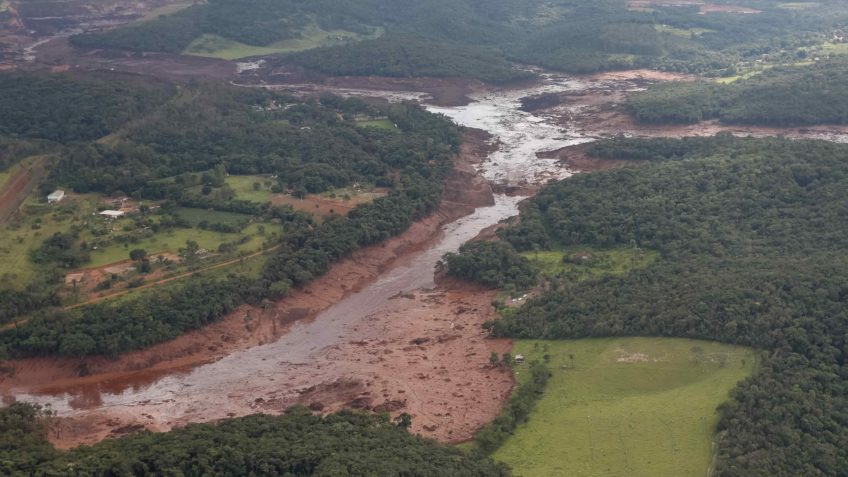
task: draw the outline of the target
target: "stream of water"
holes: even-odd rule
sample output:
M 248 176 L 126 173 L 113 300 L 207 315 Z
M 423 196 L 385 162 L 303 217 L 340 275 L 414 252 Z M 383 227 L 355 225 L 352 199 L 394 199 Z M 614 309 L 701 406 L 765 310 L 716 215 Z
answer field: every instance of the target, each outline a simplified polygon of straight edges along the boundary
M 439 259 L 490 226 L 517 214 L 517 204 L 523 198 L 498 195 L 494 206 L 478 208 L 474 213 L 444 227 L 442 238 L 431 247 L 418 253 L 384 274 L 375 282 L 324 311 L 314 319 L 296 323 L 291 330 L 275 342 L 234 353 L 216 362 L 162 377 L 142 386 L 132 386 L 117 390 L 103 388 L 98 384 L 69 393 L 50 395 L 17 394 L 18 399 L 48 404 L 61 416 L 71 416 L 94 410 L 113 411 L 124 414 L 155 413 L 161 422 L 206 420 L 249 412 L 253 397 L 264 395 L 271 389 L 278 390 L 290 367 L 305 365 L 338 343 L 344 342 L 348 330 L 385 305 L 391 296 L 433 286 L 434 267 Z M 460 124 L 489 131 L 500 146 L 481 166 L 481 173 L 494 184 L 519 186 L 539 184 L 548 180 L 568 177 L 571 173 L 554 160 L 536 158 L 536 153 L 592 140 L 579 132 L 560 128 L 549 118 L 520 110 L 520 97 L 543 92 L 575 90 L 584 87 L 584 83 L 561 76 L 547 76 L 543 84 L 529 89 L 489 92 L 477 97 L 469 105 L 458 107 L 427 107 L 434 112 L 444 114 Z M 288 386 L 309 384 L 287 382 Z

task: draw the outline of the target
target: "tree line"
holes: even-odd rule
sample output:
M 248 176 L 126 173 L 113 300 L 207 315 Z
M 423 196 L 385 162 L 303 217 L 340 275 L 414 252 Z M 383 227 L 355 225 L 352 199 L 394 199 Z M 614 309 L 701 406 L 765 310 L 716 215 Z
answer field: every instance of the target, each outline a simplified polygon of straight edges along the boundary
M 848 124 L 848 63 L 842 60 L 835 60 L 815 65 L 776 67 L 751 77 L 726 84 L 702 81 L 659 84 L 628 99 L 627 106 L 634 118 L 641 122 L 660 124 L 694 124 L 705 120 L 716 119 L 728 124 L 766 125 L 784 127 L 824 124 Z
M 165 475 L 200 476 L 362 476 L 367 475 L 425 477 L 445 476 L 504 477 L 511 475 L 507 467 L 490 459 L 467 455 L 457 449 L 408 433 L 403 423 L 392 423 L 387 415 L 375 415 L 346 411 L 324 417 L 314 415 L 304 408 L 290 408 L 282 416 L 254 415 L 208 424 L 193 424 L 164 433 L 144 431 L 63 452 L 55 450 L 45 438 L 51 414 L 40 407 L 24 403 L 17 403 L 0 410 L 0 472 L 10 476 L 102 476 L 111 475 L 134 476 Z
M 78 191 L 101 191 L 130 190 L 139 199 L 161 198 L 180 205 L 251 214 L 281 221 L 284 229 L 279 245 L 258 276 L 192 277 L 183 285 L 150 291 L 117 303 L 100 303 L 68 311 L 41 310 L 20 326 L 0 332 L 0 355 L 7 357 L 117 355 L 175 338 L 185 332 L 219 320 L 240 305 L 280 297 L 293 287 L 301 286 L 326 272 L 331 264 L 362 246 L 373 244 L 399 233 L 438 206 L 444 180 L 459 146 L 459 132 L 448 119 L 430 114 L 411 102 L 375 108 L 360 101 L 327 96 L 316 100 L 294 102 L 291 97 L 228 90 L 206 103 L 199 94 L 187 105 L 166 106 L 125 133 L 131 146 L 140 143 L 164 160 L 114 152 L 126 146 L 120 141 L 109 146 L 84 145 L 94 149 L 101 148 L 112 160 L 100 162 L 104 155 L 76 154 L 72 147 L 49 176 L 58 184 L 72 184 Z M 277 181 L 296 191 L 299 186 L 311 192 L 309 183 L 293 182 L 300 176 L 281 165 L 288 161 L 305 166 L 325 163 L 330 174 L 344 174 L 343 186 L 354 180 L 391 180 L 391 194 L 356 208 L 345 217 L 331 216 L 318 223 L 305 213 L 233 199 L 212 199 L 188 190 L 186 185 L 198 179 L 196 171 L 214 170 L 201 173 L 199 179 L 217 183 L 224 180 L 225 171 L 260 162 L 248 153 L 274 155 L 281 160 L 264 166 L 277 173 Z M 85 252 L 71 232 L 51 236 L 31 254 L 33 260 L 69 267 L 85 262 Z M 397 126 L 396 132 L 354 127 L 348 114 L 386 114 Z M 35 292 L 17 298 L 10 312 L 55 302 Z M 270 121 L 282 124 L 275 134 L 257 136 L 245 131 Z M 318 139 L 298 141 L 310 133 L 318 134 Z M 175 178 L 167 175 L 188 170 Z M 241 147 L 243 156 L 232 156 Z M 228 117 L 239 127 L 227 124 Z M 214 124 L 221 117 L 224 126 Z
M 7 72 L 0 74 L 0 136 L 49 140 L 56 142 L 85 141 L 97 139 L 110 134 L 129 121 L 152 110 L 163 103 L 175 93 L 175 88 L 169 84 L 132 75 L 102 73 L 95 75 L 78 73 L 52 74 Z M 12 147 L 8 139 L 4 139 L 5 148 Z
M 520 222 L 500 234 L 518 250 L 575 245 L 597 248 L 640 247 L 658 251 L 661 257 L 645 269 L 576 283 L 551 283 L 548 290 L 505 318 L 487 324 L 496 336 L 557 339 L 610 336 L 661 336 L 709 339 L 763 349 L 761 368 L 732 392 L 731 400 L 721 407 L 715 474 L 723 477 L 761 475 L 843 475 L 848 465 L 848 423 L 843 412 L 848 402 L 846 355 L 848 351 L 848 278 L 845 254 L 848 205 L 848 146 L 818 141 L 792 141 L 781 139 L 743 139 L 723 136 L 703 139 L 619 140 L 599 144 L 593 150 L 626 158 L 626 150 L 652 161 L 639 167 L 578 176 L 546 187 L 523 209 Z
M 577 73 L 589 73 L 603 70 L 644 67 L 716 76 L 729 74 L 739 62 L 753 62 L 767 55 L 789 61 L 799 50 L 827 40 L 831 32 L 848 21 L 848 10 L 843 2 L 832 0 L 807 4 L 802 11 L 789 9 L 776 0 L 756 3 L 757 14 L 714 13 L 699 15 L 699 8 L 655 5 L 648 11 L 635 11 L 619 0 L 582 1 L 578 0 L 498 2 L 427 0 L 366 0 L 334 1 L 254 0 L 247 6 L 237 0 L 215 0 L 140 24 L 74 36 L 70 41 L 81 47 L 181 53 L 200 35 L 212 34 L 251 45 L 266 46 L 283 39 L 301 37 L 308 27 L 316 25 L 328 30 L 339 29 L 369 34 L 382 27 L 388 39 L 357 45 L 342 45 L 290 57 L 291 61 L 328 74 L 442 76 L 461 76 L 503 82 L 518 74 L 507 69 L 508 61 Z

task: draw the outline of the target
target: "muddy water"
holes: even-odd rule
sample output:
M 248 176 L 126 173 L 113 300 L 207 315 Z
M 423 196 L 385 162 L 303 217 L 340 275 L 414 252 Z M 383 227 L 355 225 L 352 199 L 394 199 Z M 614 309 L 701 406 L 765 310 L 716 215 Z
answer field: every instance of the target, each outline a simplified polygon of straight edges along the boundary
M 584 81 L 559 75 L 546 75 L 540 85 L 527 89 L 491 91 L 472 99 L 476 100 L 466 106 L 449 108 L 429 107 L 432 112 L 445 114 L 460 124 L 488 131 L 496 136 L 500 146 L 491 156 L 481 171 L 486 179 L 496 185 L 509 186 L 520 186 L 540 184 L 550 179 L 561 179 L 569 176 L 571 172 L 560 167 L 557 160 L 536 158 L 536 152 L 549 151 L 593 140 L 575 128 L 564 128 L 555 124 L 552 116 L 520 111 L 520 98 L 545 93 L 582 90 L 588 86 Z
M 18 399 L 49 404 L 60 416 L 79 417 L 91 413 L 141 421 L 154 428 L 163 429 L 193 421 L 203 421 L 255 412 L 257 398 L 296 394 L 297 389 L 321 383 L 321 358 L 339 345 L 347 342 L 346 337 L 369 317 L 387 305 L 392 296 L 433 286 L 434 267 L 443 254 L 452 251 L 487 227 L 517 214 L 517 204 L 523 198 L 498 195 L 494 206 L 478 208 L 473 214 L 445 226 L 441 238 L 430 248 L 409 257 L 382 275 L 377 281 L 326 310 L 312 320 L 300 322 L 276 342 L 237 352 L 216 362 L 153 379 L 149 376 L 133 382 L 94 384 L 50 394 L 35 395 L 16 393 Z M 563 178 L 572 174 L 552 160 L 536 158 L 537 153 L 591 140 L 582 134 L 554 126 L 553 119 L 520 111 L 519 97 L 542 92 L 574 90 L 585 86 L 578 81 L 551 76 L 541 85 L 529 89 L 483 93 L 467 106 L 450 108 L 430 107 L 432 111 L 447 115 L 460 124 L 487 130 L 501 146 L 480 167 L 483 175 L 492 181 L 505 186 L 522 186 L 538 184 L 552 178 Z

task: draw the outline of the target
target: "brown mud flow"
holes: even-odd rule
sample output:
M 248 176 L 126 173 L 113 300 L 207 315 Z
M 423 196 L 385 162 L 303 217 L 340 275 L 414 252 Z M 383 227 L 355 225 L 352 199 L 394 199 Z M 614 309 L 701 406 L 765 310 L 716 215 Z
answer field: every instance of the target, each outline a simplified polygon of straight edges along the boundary
M 490 318 L 492 293 L 480 289 L 440 291 L 418 296 L 409 292 L 434 288 L 433 269 L 440 257 L 473 237 L 481 228 L 516 213 L 517 198 L 494 198 L 488 184 L 474 170 L 491 148 L 484 133 L 468 132 L 439 212 L 415 225 L 402 236 L 360 251 L 315 282 L 267 310 L 244 306 L 222 322 L 161 345 L 114 360 L 31 359 L 11 363 L 17 373 L 4 378 L 0 388 L 8 399 L 16 398 L 48 403 L 63 416 L 50 437 L 61 447 L 92 442 L 141 425 L 157 429 L 261 411 L 278 411 L 297 403 L 328 411 L 347 406 L 399 412 L 403 410 L 422 417 L 416 424 L 420 431 L 445 439 L 463 440 L 495 415 L 512 387 L 512 377 L 484 366 L 490 353 L 508 351 L 509 343 L 483 339 L 480 324 Z M 454 386 L 431 386 L 428 377 L 455 380 Z M 479 402 L 483 396 L 496 396 L 485 403 Z M 440 392 L 451 391 L 437 400 Z
M 582 145 L 599 137 L 634 131 L 613 120 L 625 93 L 662 79 L 650 72 L 579 78 L 545 73 L 537 84 L 517 88 L 485 89 L 469 93 L 470 102 L 452 106 L 429 106 L 429 110 L 449 116 L 462 125 L 490 132 L 492 140 L 480 133 L 468 133 L 439 212 L 415 224 L 401 236 L 359 251 L 336 266 L 326 275 L 267 310 L 244 306 L 221 322 L 158 346 L 113 360 L 32 359 L 7 364 L 16 371 L 1 378 L 0 391 L 6 398 L 48 403 L 62 416 L 50 437 L 61 447 L 92 442 L 142 426 L 156 430 L 256 412 L 278 412 L 295 403 L 326 411 L 349 407 L 413 414 L 414 431 L 448 441 L 462 441 L 497 414 L 513 385 L 511 377 L 487 366 L 489 353 L 509 350 L 509 342 L 486 339 L 479 326 L 492 316 L 492 292 L 455 283 L 435 284 L 434 267 L 443 255 L 503 220 L 516 215 L 518 201 L 548 180 L 569 177 L 573 169 L 590 170 L 603 167 L 581 156 Z M 349 87 L 336 91 L 344 95 L 427 97 L 420 91 L 382 93 Z M 539 108 L 522 108 L 522 98 L 547 95 Z M 513 193 L 493 195 L 492 189 Z

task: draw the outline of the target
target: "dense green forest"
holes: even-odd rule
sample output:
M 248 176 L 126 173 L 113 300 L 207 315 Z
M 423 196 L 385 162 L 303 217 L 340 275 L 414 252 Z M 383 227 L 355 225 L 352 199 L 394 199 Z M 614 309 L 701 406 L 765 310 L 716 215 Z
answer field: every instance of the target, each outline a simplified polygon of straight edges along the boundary
M 155 219 L 141 217 L 143 227 L 158 228 L 190 226 L 168 212 L 175 206 L 237 213 L 282 225 L 284 234 L 271 244 L 278 247 L 257 276 L 193 277 L 183 285 L 149 292 L 114 303 L 107 302 L 66 311 L 42 308 L 59 302 L 56 294 L 63 272 L 87 264 L 92 245 L 79 238 L 79 225 L 50 236 L 30 252 L 30 260 L 41 267 L 43 278 L 22 290 L 3 292 L 0 321 L 7 322 L 24 313 L 33 312 L 26 324 L 0 332 L 0 354 L 9 357 L 60 354 L 68 356 L 115 355 L 164 341 L 217 320 L 242 303 L 277 297 L 325 272 L 331 264 L 364 245 L 373 244 L 397 234 L 438 206 L 444 177 L 450 169 L 460 141 L 457 127 L 444 118 L 430 114 L 411 102 L 376 107 L 357 100 L 328 96 L 302 100 L 264 91 L 202 84 L 182 86 L 178 95 L 119 130 L 106 141 L 65 142 L 43 188 L 47 192 L 60 185 L 81 193 L 127 194 L 138 199 L 163 201 Z M 346 216 L 331 215 L 319 221 L 304 212 L 236 199 L 231 195 L 206 193 L 224 184 L 227 173 L 267 175 L 277 191 L 298 196 L 359 183 L 389 187 L 388 195 L 357 207 Z M 356 118 L 385 117 L 395 126 L 391 129 L 358 127 Z M 203 224 L 220 231 L 230 231 L 234 225 Z M 20 89 L 21 96 L 39 94 L 40 89 Z M 103 109 L 103 119 L 111 120 L 109 110 Z M 11 126 L 0 118 L 0 127 Z
M 314 49 L 292 55 L 282 60 L 291 62 L 315 71 L 334 76 L 367 76 L 372 75 L 394 77 L 470 77 L 490 83 L 502 83 L 532 77 L 531 73 L 516 69 L 501 56 L 480 46 L 469 46 L 422 39 L 384 37 L 377 40 L 355 43 L 343 47 Z
M 727 84 L 702 81 L 658 84 L 644 92 L 629 97 L 627 106 L 632 115 L 640 122 L 651 123 L 693 124 L 704 120 L 715 119 L 728 124 L 752 124 L 782 126 L 802 126 L 818 124 L 845 124 L 848 120 L 848 66 L 845 61 L 840 60 L 811 65 L 775 67 L 754 76 Z
M 825 42 L 848 18 L 848 7 L 836 0 L 804 4 L 804 8 L 787 8 L 787 2 L 767 0 L 750 5 L 760 13 L 745 14 L 713 12 L 701 15 L 700 6 L 653 6 L 646 11 L 628 8 L 625 1 L 542 0 L 498 1 L 462 0 L 449 2 L 445 0 L 353 0 L 345 2 L 326 0 L 303 2 L 291 0 L 215 0 L 146 22 L 103 32 L 90 32 L 72 38 L 77 46 L 180 53 L 202 34 L 211 34 L 250 45 L 266 46 L 283 39 L 302 37 L 310 27 L 317 26 L 325 30 L 340 29 L 366 35 L 381 27 L 394 42 L 405 37 L 410 56 L 394 66 L 401 49 L 379 42 L 363 47 L 334 45 L 316 53 L 294 55 L 291 60 L 329 74 L 454 75 L 506 81 L 512 76 L 501 66 L 505 60 L 579 73 L 635 67 L 652 67 L 692 73 L 726 74 L 742 61 L 755 61 L 769 54 L 775 60 L 793 59 L 797 49 Z M 444 68 L 432 61 L 439 54 L 447 60 Z
M 642 270 L 578 282 L 550 283 L 544 294 L 502 319 L 489 324 L 495 335 L 522 338 L 576 338 L 602 336 L 668 336 L 709 339 L 764 349 L 760 370 L 734 390 L 731 401 L 721 408 L 715 476 L 750 476 L 843 475 L 848 466 L 848 422 L 845 411 L 848 401 L 846 354 L 848 350 L 848 265 L 844 252 L 848 235 L 848 146 L 825 142 L 776 139 L 741 139 L 726 135 L 713 138 L 637 140 L 623 139 L 600 143 L 589 151 L 597 156 L 648 160 L 644 165 L 614 171 L 580 175 L 545 188 L 523 209 L 520 222 L 500 235 L 517 250 L 550 249 L 572 246 L 606 249 L 639 247 L 659 251 L 659 259 Z
M 127 122 L 144 114 L 162 103 L 176 92 L 173 86 L 158 81 L 126 75 L 41 75 L 5 73 L 0 75 L 0 136 L 10 136 L 14 138 L 26 138 L 43 139 L 59 142 L 92 140 L 108 135 Z M 8 139 L 3 139 L 4 149 L 10 146 Z
M 402 420 L 393 424 L 388 417 L 349 412 L 319 417 L 302 408 L 292 408 L 280 417 L 256 415 L 209 424 L 194 424 L 165 433 L 139 432 L 126 437 L 105 441 L 91 447 L 82 447 L 66 452 L 55 451 L 45 438 L 50 415 L 39 407 L 18 403 L 0 410 L 0 472 L 10 476 L 103 476 L 110 475 L 133 476 L 164 475 L 199 476 L 358 476 L 369 475 L 423 477 L 433 476 L 494 477 L 511 475 L 507 468 L 486 458 L 465 455 L 460 451 L 408 433 Z
M 443 262 L 449 274 L 458 278 L 477 282 L 492 287 L 501 288 L 511 285 L 521 289 L 530 288 L 536 281 L 535 272 L 527 259 L 517 254 L 511 245 L 498 242 L 474 241 L 462 245 L 457 253 L 449 253 L 443 258 Z

